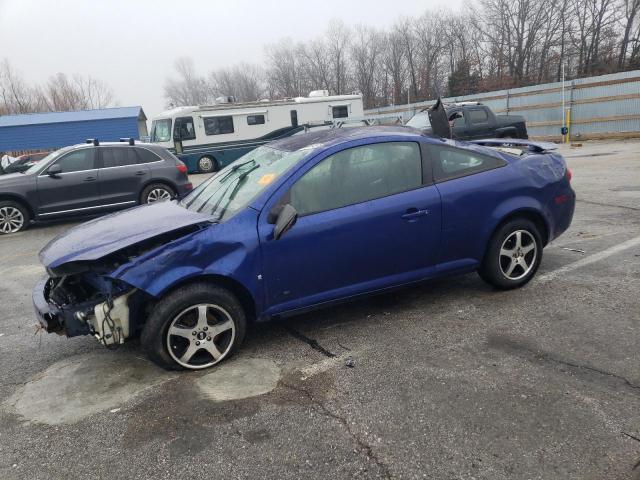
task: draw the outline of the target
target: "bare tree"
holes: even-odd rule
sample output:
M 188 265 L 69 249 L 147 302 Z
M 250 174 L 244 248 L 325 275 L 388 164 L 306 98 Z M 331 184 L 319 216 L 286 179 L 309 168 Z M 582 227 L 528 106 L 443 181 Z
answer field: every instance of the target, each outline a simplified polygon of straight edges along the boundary
M 381 100 L 385 93 L 381 91 L 383 74 L 382 57 L 384 53 L 385 43 L 383 34 L 372 28 L 364 26 L 357 26 L 354 32 L 354 40 L 351 46 L 350 56 L 353 70 L 354 82 L 357 89 L 362 93 L 365 108 L 372 108 L 386 102 L 386 98 Z
M 239 102 L 256 101 L 264 97 L 266 90 L 266 86 L 264 80 L 264 72 L 262 68 L 256 65 L 243 63 L 231 68 L 212 71 L 209 76 L 209 84 L 213 97 L 224 96 L 232 96 Z
M 327 50 L 329 55 L 331 68 L 331 90 L 336 94 L 342 94 L 347 92 L 349 80 L 349 71 L 348 54 L 350 42 L 350 32 L 342 20 L 332 20 L 327 31 Z
M 636 44 L 640 41 L 639 37 L 640 31 L 636 24 L 636 20 L 639 12 L 640 12 L 640 0 L 622 0 L 624 32 L 620 47 L 620 50 L 618 58 L 618 69 L 624 69 L 626 64 L 630 44 Z M 635 39 L 632 37 L 634 30 L 634 26 L 636 29 Z
M 388 78 L 388 83 L 390 86 L 390 91 L 388 94 L 390 103 L 398 104 L 403 102 L 403 94 L 405 91 L 405 81 L 407 70 L 403 40 L 402 35 L 393 29 L 387 36 L 386 46 L 383 58 L 385 72 Z
M 266 47 L 267 61 L 268 63 L 267 74 L 269 84 L 268 88 L 272 95 L 280 97 L 294 97 L 304 95 L 306 89 L 305 74 L 303 66 L 304 61 L 300 46 L 296 47 L 290 39 L 283 39 L 279 42 Z
M 65 111 L 104 108 L 113 104 L 113 94 L 110 88 L 100 81 L 91 77 L 84 77 L 77 75 L 70 77 L 63 73 L 59 73 L 50 78 L 46 85 L 40 89 L 39 96 L 41 100 L 41 104 L 45 105 L 47 110 L 56 111 Z
M 169 106 L 182 106 L 207 104 L 210 100 L 210 89 L 204 77 L 199 76 L 196 72 L 194 64 L 192 59 L 188 57 L 180 57 L 174 63 L 174 67 L 179 78 L 177 79 L 171 78 L 167 79 L 164 88 L 164 95 Z
M 12 67 L 7 58 L 0 63 L 0 114 L 10 114 L 29 113 L 41 110 L 37 91 L 29 86 L 24 80 Z

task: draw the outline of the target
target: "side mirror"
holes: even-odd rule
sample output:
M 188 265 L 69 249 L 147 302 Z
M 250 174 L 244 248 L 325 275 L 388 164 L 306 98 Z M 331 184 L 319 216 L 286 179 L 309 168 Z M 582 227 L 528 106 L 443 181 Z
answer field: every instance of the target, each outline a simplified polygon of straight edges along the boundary
M 298 214 L 295 208 L 289 204 L 285 204 L 282 209 L 278 215 L 275 225 L 274 232 L 274 239 L 277 240 L 281 238 L 284 234 L 293 227 L 297 220 Z
M 60 165 L 59 164 L 55 164 L 48 168 L 47 173 L 49 176 L 54 177 L 61 174 L 62 173 L 62 169 Z

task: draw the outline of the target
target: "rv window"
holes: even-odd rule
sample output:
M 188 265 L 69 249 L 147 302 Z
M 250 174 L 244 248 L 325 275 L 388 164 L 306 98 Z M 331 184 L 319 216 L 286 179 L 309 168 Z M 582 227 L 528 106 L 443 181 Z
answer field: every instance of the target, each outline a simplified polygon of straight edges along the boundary
M 234 133 L 233 116 L 222 116 L 220 117 L 208 117 L 203 118 L 205 131 L 206 135 L 218 135 L 223 134 Z
M 248 116 L 247 117 L 247 124 L 250 125 L 256 125 L 263 124 L 265 123 L 265 119 L 264 115 L 250 115 Z
M 183 117 L 175 119 L 174 128 L 174 138 L 177 140 L 194 140 L 196 137 L 194 125 L 192 117 Z
M 336 107 L 332 107 L 332 114 L 333 118 L 347 118 L 348 116 L 348 106 L 334 106 Z

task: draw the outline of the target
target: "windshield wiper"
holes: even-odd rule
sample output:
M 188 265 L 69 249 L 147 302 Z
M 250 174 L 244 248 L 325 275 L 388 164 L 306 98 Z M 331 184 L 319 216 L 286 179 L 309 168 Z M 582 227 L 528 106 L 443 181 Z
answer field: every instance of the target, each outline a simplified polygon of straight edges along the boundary
M 219 182 L 222 183 L 233 173 L 235 172 L 242 167 L 249 164 L 254 163 L 256 162 L 253 158 L 242 163 L 236 164 L 234 164 L 228 172 L 221 178 L 220 178 Z
M 226 203 L 219 213 L 215 218 L 215 221 L 220 221 L 223 217 L 227 210 L 231 202 L 235 197 L 241 186 L 249 174 L 260 167 L 260 165 L 254 165 L 253 167 L 243 172 L 238 176 L 237 181 L 233 189 L 229 195 L 228 199 Z M 220 202 L 225 195 L 223 195 L 214 207 L 211 212 L 212 215 L 218 207 Z

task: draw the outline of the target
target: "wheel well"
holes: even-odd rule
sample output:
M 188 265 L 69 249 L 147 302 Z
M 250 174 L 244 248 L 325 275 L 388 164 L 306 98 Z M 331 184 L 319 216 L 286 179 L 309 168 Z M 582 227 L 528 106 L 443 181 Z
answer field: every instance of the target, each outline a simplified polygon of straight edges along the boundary
M 549 230 L 546 222 L 543 216 L 538 212 L 530 210 L 520 210 L 511 213 L 506 217 L 495 227 L 494 232 L 498 230 L 501 226 L 510 221 L 523 218 L 529 220 L 535 224 L 541 236 L 543 242 L 543 246 L 547 245 L 549 238 Z
M 243 308 L 247 316 L 247 321 L 251 323 L 256 317 L 256 308 L 254 299 L 250 292 L 239 282 L 231 278 L 221 275 L 206 275 L 188 279 L 173 285 L 170 289 L 163 293 L 163 296 L 173 291 L 186 285 L 197 283 L 209 283 L 227 289 L 237 297 Z
M 31 219 L 35 219 L 35 213 L 28 202 L 22 198 L 17 196 L 2 194 L 0 197 L 0 201 L 12 201 L 17 203 L 24 207 L 28 212 Z

